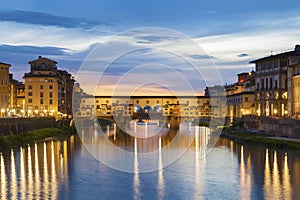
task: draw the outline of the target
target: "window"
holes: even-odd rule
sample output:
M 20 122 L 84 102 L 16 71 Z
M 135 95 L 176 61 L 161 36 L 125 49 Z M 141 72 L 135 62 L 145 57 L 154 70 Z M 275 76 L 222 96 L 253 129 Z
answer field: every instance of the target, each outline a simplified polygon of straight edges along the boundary
M 245 97 L 245 102 L 248 102 L 248 97 Z
M 49 89 L 52 90 L 53 89 L 53 85 L 49 85 Z
M 28 85 L 28 89 L 32 89 L 32 85 Z
M 264 90 L 264 79 L 261 79 L 261 84 L 262 82 L 261 86 L 261 90 Z
M 106 99 L 106 103 L 109 103 L 108 99 L 107 101 Z
M 149 104 L 149 100 L 147 100 L 146 103 Z
M 43 89 L 44 88 L 43 85 L 40 85 L 40 89 Z
M 43 98 L 43 92 L 40 92 L 40 98 Z
M 32 96 L 32 92 L 28 92 L 28 96 Z
M 99 100 L 96 100 L 96 103 L 99 103 Z
M 53 93 L 51 92 L 49 92 L 49 97 L 52 98 L 53 97 Z
M 53 99 L 49 99 L 49 104 L 53 105 L 51 104 L 53 104 Z
M 43 104 L 43 99 L 40 99 L 40 104 Z
M 28 103 L 32 103 L 32 99 L 28 99 Z
M 65 100 L 63 98 L 61 101 L 61 104 L 64 104 L 65 102 Z

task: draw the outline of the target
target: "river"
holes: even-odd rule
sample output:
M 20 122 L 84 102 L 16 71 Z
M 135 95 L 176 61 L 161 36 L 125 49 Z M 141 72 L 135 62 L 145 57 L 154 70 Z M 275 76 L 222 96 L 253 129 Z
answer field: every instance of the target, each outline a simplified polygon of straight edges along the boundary
M 300 199 L 300 156 L 299 151 L 289 151 L 281 149 L 275 149 L 254 145 L 241 145 L 227 139 L 219 138 L 213 149 L 203 158 L 198 151 L 199 143 L 195 142 L 174 162 L 163 168 L 145 173 L 129 173 L 116 170 L 104 165 L 89 153 L 78 136 L 71 136 L 67 141 L 50 141 L 34 144 L 27 147 L 1 152 L 0 159 L 0 175 L 1 199 L 134 199 L 243 199 Z M 122 147 L 127 144 L 123 137 Z

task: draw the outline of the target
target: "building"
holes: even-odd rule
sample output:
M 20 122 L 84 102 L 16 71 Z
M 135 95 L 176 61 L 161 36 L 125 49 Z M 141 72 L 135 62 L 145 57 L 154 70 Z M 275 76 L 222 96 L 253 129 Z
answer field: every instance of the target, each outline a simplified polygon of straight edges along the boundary
M 10 105 L 9 98 L 10 85 L 9 80 L 9 69 L 11 66 L 12 65 L 0 62 L 0 101 L 1 115 L 2 117 L 7 115 L 8 114 Z
M 22 82 L 18 82 L 17 87 L 17 104 L 16 106 L 18 111 L 23 115 L 25 115 L 25 84 Z
M 221 118 L 225 117 L 225 106 L 226 102 L 222 101 L 217 97 L 201 96 L 194 97 L 192 96 L 144 96 L 134 96 L 130 97 L 120 96 L 116 97 L 106 96 L 84 96 L 81 100 L 80 107 L 76 115 L 79 117 L 94 116 L 101 117 L 128 116 L 136 118 L 141 114 L 156 116 L 173 117 L 181 117 L 181 119 L 202 118 Z
M 228 116 L 231 120 L 234 118 L 240 118 L 246 115 L 255 115 L 256 113 L 254 99 L 255 95 L 254 94 L 254 89 L 255 83 L 254 74 L 256 74 L 252 71 L 253 72 L 246 73 L 246 72 L 238 74 L 238 82 L 234 83 L 235 84 L 227 85 L 225 86 L 226 90 L 227 109 L 227 113 L 226 116 Z
M 227 96 L 227 106 L 228 110 L 227 112 L 227 116 L 231 118 L 231 119 L 235 117 L 240 118 L 246 115 L 253 115 L 256 113 L 254 101 L 254 96 L 255 98 L 254 92 L 249 91 L 245 91 L 243 92 L 230 95 Z
M 299 64 L 291 65 L 288 69 L 288 111 L 289 117 L 296 119 L 300 119 L 300 62 Z
M 9 97 L 10 99 L 10 114 L 13 115 L 24 116 L 25 114 L 24 106 L 25 104 L 25 99 L 24 101 L 25 95 L 25 88 L 23 83 L 18 81 L 18 80 L 13 79 L 13 74 L 9 74 L 10 89 L 10 93 Z
M 72 114 L 72 93 L 74 81 L 70 74 L 66 71 L 60 70 L 57 69 L 57 62 L 40 56 L 37 60 L 30 61 L 30 72 L 24 74 L 25 84 L 25 108 L 27 116 L 44 116 L 67 117 Z
M 291 84 L 291 77 L 290 79 L 290 83 L 288 81 L 288 69 L 292 66 L 296 64 L 300 63 L 300 46 L 296 45 L 294 50 L 274 55 L 269 56 L 255 60 L 254 60 L 249 63 L 254 63 L 256 71 L 255 76 L 256 87 L 255 96 L 255 101 L 257 113 L 258 115 L 274 117 L 288 117 L 289 112 L 291 113 L 291 107 L 288 108 L 288 98 L 291 103 L 292 96 L 288 96 L 288 85 Z M 293 95 L 292 93 L 289 95 Z

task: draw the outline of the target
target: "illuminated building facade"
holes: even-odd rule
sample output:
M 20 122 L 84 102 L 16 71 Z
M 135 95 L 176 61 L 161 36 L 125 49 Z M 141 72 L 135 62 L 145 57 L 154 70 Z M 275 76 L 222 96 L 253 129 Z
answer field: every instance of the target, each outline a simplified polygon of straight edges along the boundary
M 255 101 L 257 113 L 258 115 L 276 117 L 288 117 L 288 68 L 292 65 L 300 63 L 300 46 L 296 45 L 295 50 L 291 51 L 258 59 L 250 62 L 255 64 L 256 72 L 255 76 L 256 82 Z
M 0 62 L 0 102 L 1 116 L 3 116 L 7 115 L 8 110 L 10 105 L 9 98 L 10 85 L 9 80 L 9 69 L 11 66 L 12 65 Z
M 300 62 L 299 64 L 291 65 L 288 69 L 288 111 L 289 117 L 296 119 L 300 119 Z
M 25 84 L 25 108 L 28 116 L 48 116 L 63 117 L 67 117 L 72 114 L 72 92 L 74 81 L 71 76 L 67 71 L 57 70 L 57 62 L 40 56 L 37 60 L 30 61 L 30 72 L 24 74 Z
M 226 104 L 217 97 L 199 96 L 195 97 L 185 96 L 134 96 L 129 98 L 121 96 L 117 97 L 105 96 L 86 96 L 81 99 L 80 108 L 77 113 L 77 116 L 96 116 L 109 117 L 121 115 L 122 116 L 133 116 L 139 113 L 147 113 L 160 114 L 164 116 L 177 116 L 189 118 L 194 117 L 208 118 L 213 117 L 218 118 L 225 117 L 226 110 L 224 104 Z

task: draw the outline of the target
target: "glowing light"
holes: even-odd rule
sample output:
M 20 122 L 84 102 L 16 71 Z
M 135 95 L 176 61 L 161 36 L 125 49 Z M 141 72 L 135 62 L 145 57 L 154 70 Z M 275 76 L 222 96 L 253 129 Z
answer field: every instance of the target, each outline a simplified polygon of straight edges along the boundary
M 11 149 L 11 195 L 12 193 L 11 199 L 17 199 L 18 184 L 17 183 L 16 169 L 15 162 L 15 158 L 13 149 Z

